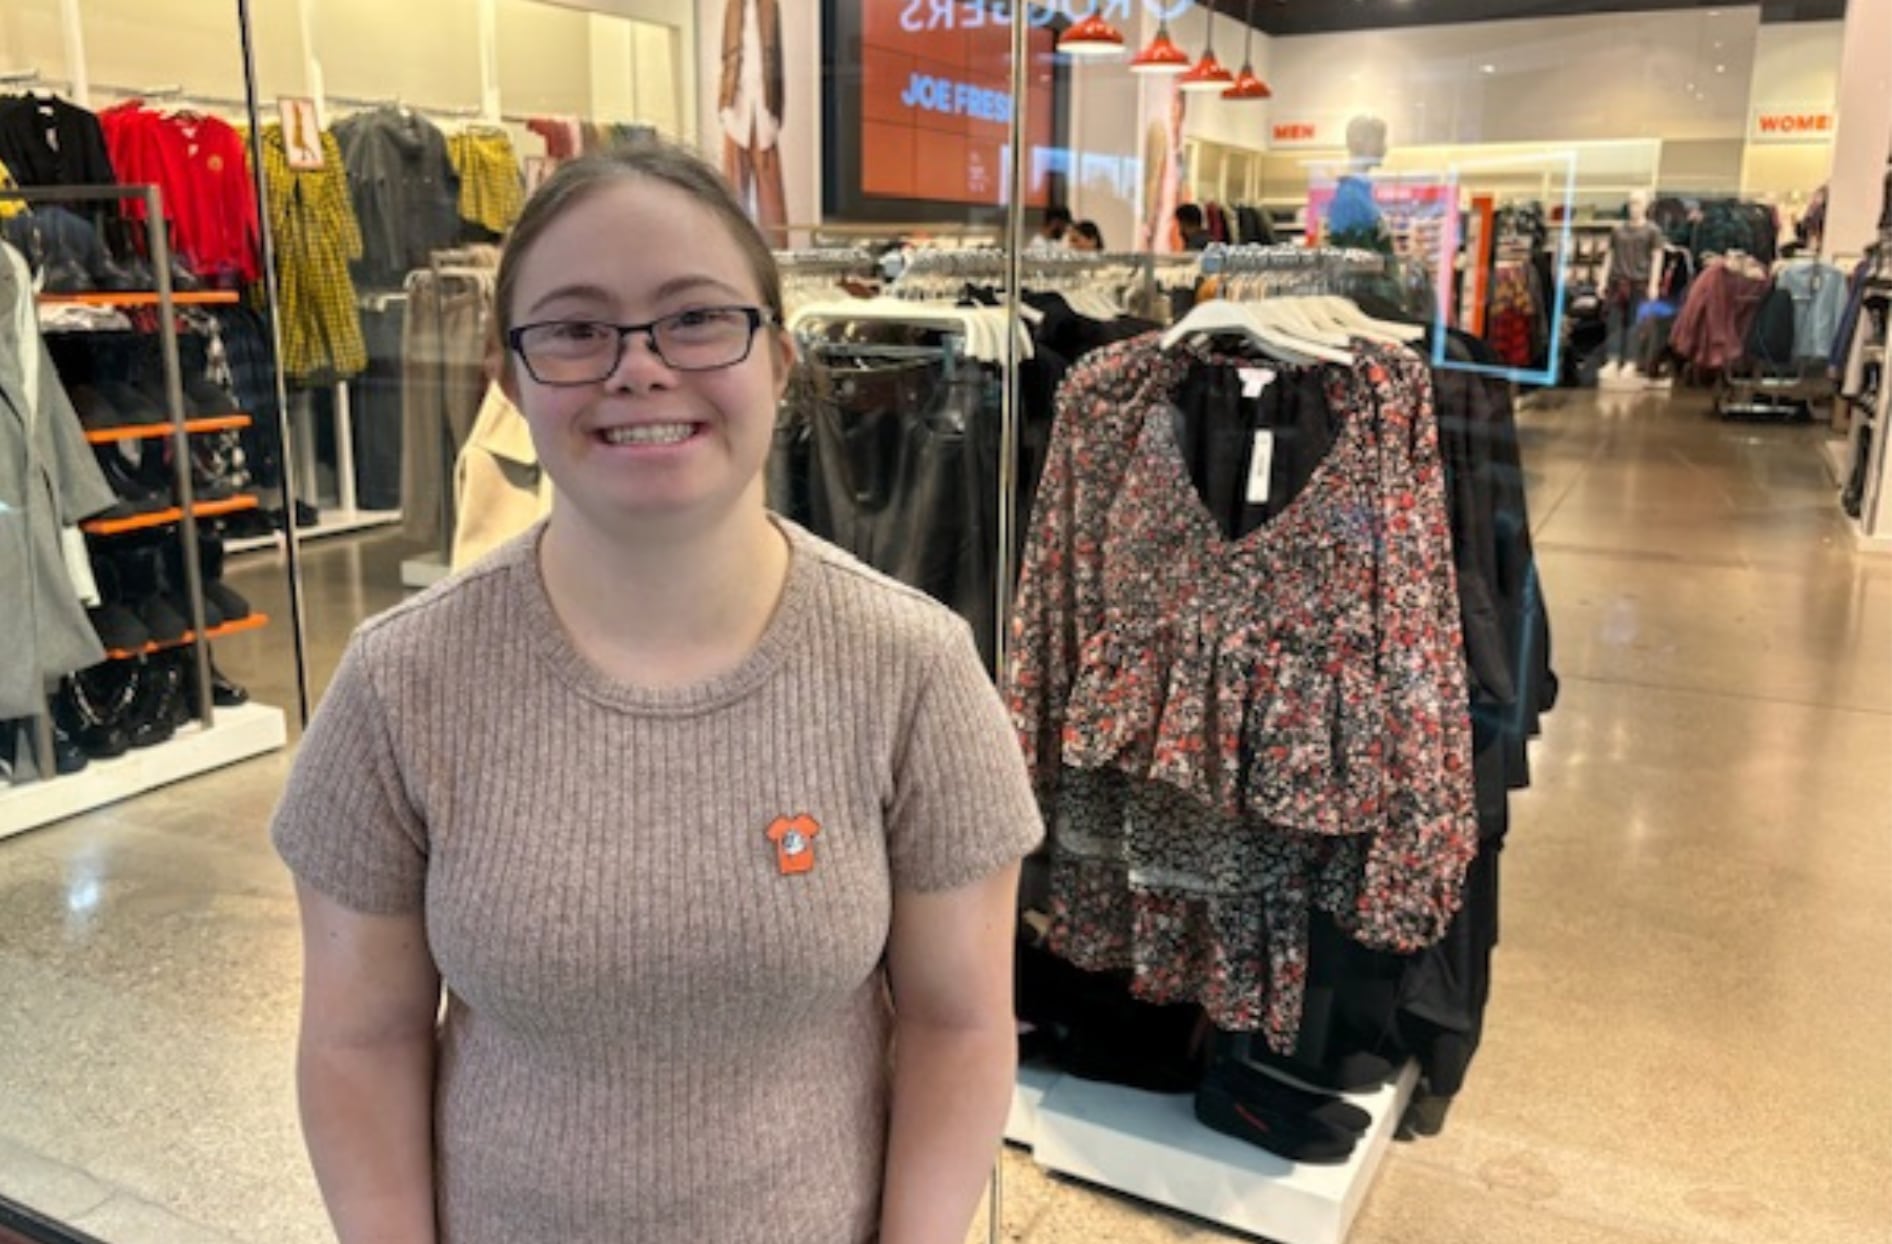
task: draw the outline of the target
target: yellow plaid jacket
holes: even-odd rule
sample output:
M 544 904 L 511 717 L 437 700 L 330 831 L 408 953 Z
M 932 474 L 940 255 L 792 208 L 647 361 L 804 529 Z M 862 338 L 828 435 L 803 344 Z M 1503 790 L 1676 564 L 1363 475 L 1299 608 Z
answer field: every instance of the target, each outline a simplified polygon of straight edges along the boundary
M 315 171 L 290 168 L 280 123 L 265 126 L 262 144 L 267 210 L 275 252 L 279 288 L 284 374 L 298 382 L 323 383 L 346 379 L 366 369 L 367 357 L 348 263 L 362 254 L 362 239 L 350 199 L 339 143 L 326 129 L 321 132 L 324 167 Z

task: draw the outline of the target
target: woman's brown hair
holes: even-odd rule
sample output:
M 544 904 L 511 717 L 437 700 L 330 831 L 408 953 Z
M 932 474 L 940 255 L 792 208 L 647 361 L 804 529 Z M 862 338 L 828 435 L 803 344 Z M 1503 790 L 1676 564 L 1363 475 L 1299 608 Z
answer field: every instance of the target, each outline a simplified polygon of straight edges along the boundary
M 780 272 L 770 247 L 723 177 L 691 149 L 675 143 L 653 138 L 563 163 L 531 196 L 506 239 L 497 272 L 495 292 L 495 329 L 500 350 L 514 324 L 512 304 L 522 265 L 535 241 L 571 208 L 605 187 L 624 181 L 651 180 L 677 187 L 720 220 L 743 252 L 763 299 L 764 308 L 778 323 L 783 315 Z

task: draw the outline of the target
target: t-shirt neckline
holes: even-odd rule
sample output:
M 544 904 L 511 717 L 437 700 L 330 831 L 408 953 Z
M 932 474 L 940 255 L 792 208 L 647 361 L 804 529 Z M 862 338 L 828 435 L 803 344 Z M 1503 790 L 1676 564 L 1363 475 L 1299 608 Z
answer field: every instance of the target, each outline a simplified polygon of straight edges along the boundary
M 547 525 L 543 520 L 514 545 L 509 574 L 524 613 L 533 646 L 558 677 L 576 691 L 601 704 L 622 711 L 654 715 L 686 715 L 710 711 L 740 700 L 763 685 L 783 663 L 803 628 L 814 586 L 815 561 L 809 535 L 793 522 L 771 514 L 772 521 L 789 542 L 789 568 L 779 601 L 758 643 L 740 663 L 722 675 L 682 686 L 658 688 L 620 682 L 596 667 L 577 649 L 552 606 L 540 566 L 539 550 Z

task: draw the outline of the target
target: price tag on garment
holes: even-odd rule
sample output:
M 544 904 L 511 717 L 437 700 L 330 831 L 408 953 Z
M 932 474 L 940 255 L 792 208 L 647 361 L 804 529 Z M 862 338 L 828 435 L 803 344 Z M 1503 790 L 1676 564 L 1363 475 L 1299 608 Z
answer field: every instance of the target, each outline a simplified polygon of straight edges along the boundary
M 1275 435 L 1272 430 L 1262 429 L 1255 432 L 1246 493 L 1246 501 L 1252 505 L 1262 505 L 1268 502 L 1271 490 L 1272 467 L 1275 445 Z
M 1243 388 L 1243 398 L 1254 399 L 1260 397 L 1264 391 L 1276 378 L 1276 371 L 1264 368 L 1239 368 L 1238 372 Z

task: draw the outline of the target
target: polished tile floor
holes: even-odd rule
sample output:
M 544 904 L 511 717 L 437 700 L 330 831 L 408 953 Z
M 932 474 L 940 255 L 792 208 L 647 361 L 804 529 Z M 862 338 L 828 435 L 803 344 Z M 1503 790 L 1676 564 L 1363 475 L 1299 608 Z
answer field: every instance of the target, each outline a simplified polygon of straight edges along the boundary
M 1443 1137 L 1394 1150 L 1355 1230 L 1359 1244 L 1885 1244 L 1892 1239 L 1892 986 L 1892 560 L 1855 556 L 1809 429 L 1717 424 L 1686 399 L 1553 395 L 1526 419 L 1535 518 L 1565 695 L 1537 752 L 1536 787 L 1519 798 L 1506 874 L 1505 927 L 1485 1047 Z M 296 1133 L 289 1065 L 298 965 L 290 889 L 265 845 L 264 822 L 287 765 L 279 755 L 3 844 L 0 857 L 0 1190 L 117 1244 L 312 1244 L 327 1237 Z M 1211 1228 L 1048 1177 L 1008 1155 L 1003 1238 L 1035 1244 L 1223 1239 Z M 325 682 L 352 621 L 399 598 L 397 536 L 311 547 L 306 566 L 315 686 Z M 280 629 L 223 646 L 222 665 L 274 703 L 290 703 L 295 678 Z M 287 619 L 271 557 L 237 571 L 242 589 Z

